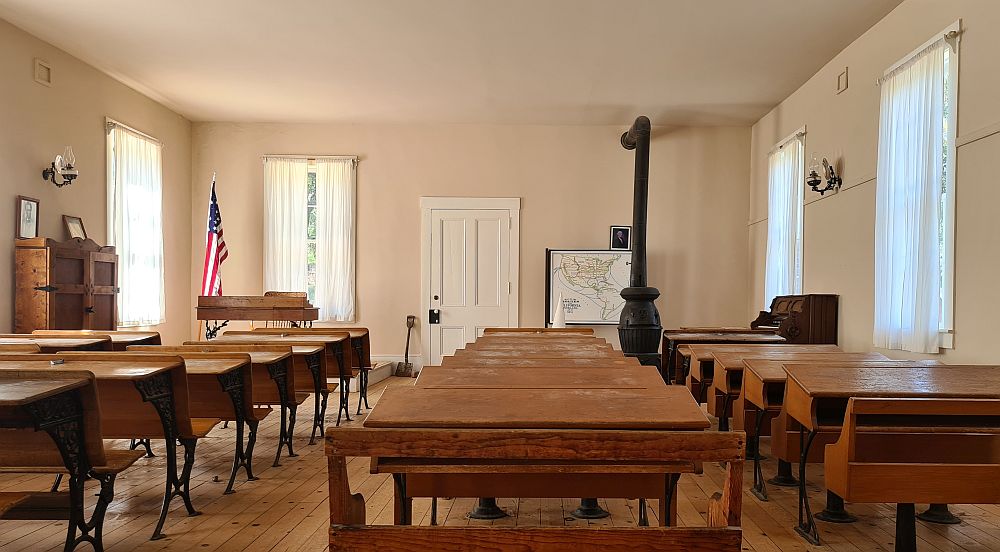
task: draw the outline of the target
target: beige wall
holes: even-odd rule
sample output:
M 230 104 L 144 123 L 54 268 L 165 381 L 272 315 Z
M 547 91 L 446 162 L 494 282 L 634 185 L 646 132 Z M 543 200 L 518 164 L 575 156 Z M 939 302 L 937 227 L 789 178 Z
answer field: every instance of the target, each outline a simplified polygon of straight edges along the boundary
M 777 141 L 806 124 L 806 153 L 841 159 L 844 185 L 839 194 L 824 197 L 807 190 L 804 214 L 804 292 L 840 293 L 840 342 L 848 350 L 872 349 L 874 257 L 874 200 L 879 107 L 879 91 L 874 82 L 886 68 L 959 18 L 964 20 L 960 64 L 956 226 L 955 349 L 945 352 L 944 361 L 992 362 L 997 360 L 991 328 L 1000 304 L 1000 292 L 995 282 L 1000 265 L 996 244 L 1000 242 L 1000 219 L 994 213 L 1000 196 L 995 178 L 1000 146 L 1000 73 L 997 69 L 997 55 L 1000 50 L 1000 3 L 989 0 L 908 0 L 832 60 L 798 90 L 752 127 L 752 175 L 749 227 L 749 291 L 746 313 L 754 313 L 762 307 L 767 207 L 767 154 Z M 849 66 L 850 88 L 838 96 L 835 92 L 836 77 Z M 907 356 L 894 350 L 894 357 Z
M 223 269 L 226 294 L 258 294 L 262 292 L 263 154 L 357 154 L 361 158 L 358 168 L 358 323 L 372 328 L 374 354 L 401 355 L 405 337 L 405 314 L 420 314 L 419 196 L 522 197 L 520 259 L 520 321 L 523 326 L 543 324 L 545 247 L 607 248 L 610 224 L 631 224 L 633 155 L 618 144 L 621 127 L 565 126 L 408 125 L 315 125 L 198 123 L 193 125 L 193 206 L 192 261 L 201 266 L 205 231 L 197 222 L 204 219 L 212 171 L 218 171 L 218 189 L 230 255 Z M 665 327 L 686 324 L 746 324 L 746 240 L 749 128 L 655 129 L 652 144 L 649 237 L 649 281 L 664 293 L 658 303 Z M 615 338 L 614 329 L 602 328 L 600 334 Z M 200 275 L 192 274 L 191 284 L 198 287 Z M 410 346 L 419 351 L 419 335 Z
M 109 116 L 154 136 L 163 142 L 163 193 L 167 315 L 167 323 L 158 328 L 167 342 L 175 342 L 188 337 L 191 316 L 189 272 L 191 268 L 190 235 L 186 229 L 191 227 L 190 161 L 191 157 L 190 123 L 182 117 L 64 52 L 0 20 L 0 166 L 3 172 L 0 184 L 7 207 L 0 209 L 0 226 L 6 239 L 0 242 L 0 252 L 7 260 L 5 269 L 0 263 L 0 289 L 10 290 L 0 294 L 0 314 L 1 332 L 10 331 L 12 321 L 14 210 L 16 196 L 23 195 L 40 199 L 40 234 L 61 240 L 66 238 L 62 214 L 81 216 L 89 236 L 99 243 L 106 243 L 106 166 L 105 117 Z M 66 145 L 73 146 L 81 176 L 71 185 L 61 189 L 42 181 L 41 172 Z M 36 56 L 51 63 L 54 78 L 51 88 L 33 82 L 33 60 Z

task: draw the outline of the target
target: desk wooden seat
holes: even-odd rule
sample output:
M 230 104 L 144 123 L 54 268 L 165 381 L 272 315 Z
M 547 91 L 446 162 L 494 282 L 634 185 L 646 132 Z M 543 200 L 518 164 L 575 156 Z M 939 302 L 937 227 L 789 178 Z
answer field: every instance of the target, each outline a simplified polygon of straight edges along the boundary
M 475 367 L 479 366 L 486 367 L 494 366 L 501 367 L 507 366 L 525 369 L 539 369 L 557 365 L 563 367 L 608 369 L 610 367 L 641 366 L 636 357 L 604 358 L 562 358 L 556 359 L 534 358 L 521 358 L 517 359 L 503 358 L 479 358 L 470 356 L 459 359 L 454 357 L 442 357 L 441 366 L 450 367 Z
M 41 351 L 40 347 L 35 343 L 14 344 L 6 343 L 0 343 L 0 354 L 5 353 L 19 353 L 23 354 L 40 353 Z
M 827 488 L 849 502 L 897 503 L 895 551 L 900 552 L 917 551 L 914 503 L 1000 504 L 1000 399 L 854 398 L 848 400 L 844 423 L 839 440 L 825 447 L 825 480 Z
M 461 360 L 469 358 L 491 358 L 524 359 L 538 358 L 543 359 L 584 358 L 623 358 L 623 354 L 619 351 L 609 350 L 571 350 L 557 351 L 547 350 L 543 345 L 536 348 L 517 350 L 496 350 L 470 351 L 462 349 L 457 349 L 452 357 Z
M 37 345 L 42 353 L 56 353 L 62 351 L 112 351 L 111 337 L 104 333 L 95 335 L 83 336 L 70 336 L 35 334 L 0 334 L 0 345 L 24 345 L 33 344 Z
M 110 337 L 112 350 L 119 351 L 125 351 L 129 345 L 161 345 L 161 338 L 159 333 L 154 331 L 120 331 L 98 330 L 33 330 L 31 335 L 52 336 L 72 338 L 80 337 L 101 336 L 105 335 Z
M 68 552 L 84 542 L 89 542 L 97 552 L 103 552 L 103 522 L 107 508 L 113 498 L 114 484 L 117 474 L 131 466 L 141 456 L 142 452 L 105 449 L 94 374 L 83 371 L 61 370 L 9 370 L 0 371 L 0 428 L 0 471 L 5 472 L 69 474 L 69 490 L 65 492 L 0 492 L 0 519 L 61 519 L 69 522 L 63 551 Z M 84 482 L 91 477 L 100 481 L 100 491 L 90 519 L 86 518 Z
M 474 549 L 479 545 L 502 549 L 550 550 L 565 549 L 567 545 L 580 550 L 686 550 L 699 549 L 736 552 L 741 547 L 740 515 L 743 442 L 738 434 L 658 431 L 641 432 L 617 431 L 466 429 L 366 429 L 329 429 L 326 439 L 329 462 L 331 523 L 330 550 Z M 390 459 L 405 462 L 426 459 L 448 469 L 454 465 L 508 464 L 518 462 L 541 466 L 556 462 L 590 468 L 593 472 L 617 472 L 620 465 L 715 461 L 729 463 L 723 492 L 711 498 L 709 506 L 709 529 L 650 528 L 620 529 L 560 528 L 410 527 L 410 509 L 412 493 L 439 492 L 433 489 L 421 489 L 420 478 L 410 462 L 406 471 L 393 472 L 397 500 L 395 514 L 397 526 L 366 526 L 364 496 L 350 493 L 346 460 L 348 456 L 376 457 L 389 471 Z
M 421 369 L 415 385 L 423 387 L 478 388 L 573 389 L 641 389 L 662 387 L 663 383 L 654 367 L 650 366 L 620 366 L 608 367 L 597 376 L 583 372 L 575 367 L 562 367 L 554 364 L 542 370 L 526 370 L 520 367 L 454 367 L 426 366 Z

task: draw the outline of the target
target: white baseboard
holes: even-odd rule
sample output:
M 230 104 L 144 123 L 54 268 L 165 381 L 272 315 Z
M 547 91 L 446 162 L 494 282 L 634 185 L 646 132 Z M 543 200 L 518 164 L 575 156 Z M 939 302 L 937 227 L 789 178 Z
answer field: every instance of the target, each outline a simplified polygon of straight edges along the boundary
M 393 376 L 397 364 L 404 361 L 403 355 L 373 355 L 371 358 L 375 368 L 370 371 L 368 377 L 369 386 L 387 378 Z M 422 365 L 422 358 L 418 355 L 410 355 L 409 359 L 414 367 L 414 374 L 418 373 Z M 358 386 L 357 377 L 351 379 L 349 388 L 350 392 L 358 392 Z

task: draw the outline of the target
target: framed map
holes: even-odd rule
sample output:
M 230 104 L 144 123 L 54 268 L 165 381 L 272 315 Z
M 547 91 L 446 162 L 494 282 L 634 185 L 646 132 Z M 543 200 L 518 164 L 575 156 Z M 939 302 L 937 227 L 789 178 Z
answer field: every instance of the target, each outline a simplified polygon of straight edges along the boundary
M 593 250 L 562 250 L 546 249 L 546 326 L 552 325 L 560 292 L 564 302 L 566 323 L 581 325 L 617 325 L 625 302 L 619 293 L 628 286 L 631 267 L 631 251 Z

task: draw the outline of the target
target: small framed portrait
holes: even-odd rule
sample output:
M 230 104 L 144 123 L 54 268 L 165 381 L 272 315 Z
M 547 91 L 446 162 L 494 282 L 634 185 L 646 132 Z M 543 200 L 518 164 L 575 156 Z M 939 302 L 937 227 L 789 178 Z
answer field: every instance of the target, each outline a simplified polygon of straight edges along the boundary
M 631 250 L 631 226 L 610 226 L 610 250 Z
M 87 236 L 82 219 L 80 217 L 63 215 L 64 222 L 67 232 L 71 238 L 87 239 Z
M 38 223 L 39 203 L 38 199 L 22 196 L 18 196 L 16 206 L 16 215 L 15 219 L 17 223 L 16 233 L 16 237 L 20 239 L 34 238 L 38 236 L 39 222 Z

